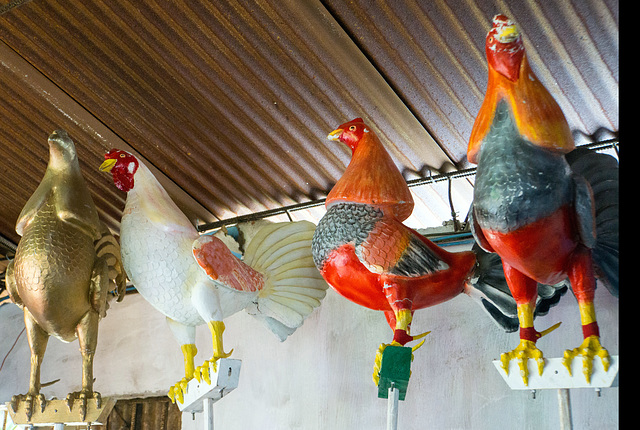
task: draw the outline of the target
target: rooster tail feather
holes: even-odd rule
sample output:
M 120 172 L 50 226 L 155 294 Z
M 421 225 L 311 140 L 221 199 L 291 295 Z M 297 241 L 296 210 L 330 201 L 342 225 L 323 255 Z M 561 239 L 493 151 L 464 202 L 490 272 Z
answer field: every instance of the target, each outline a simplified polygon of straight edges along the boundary
M 473 299 L 490 315 L 497 325 L 507 332 L 512 332 L 517 330 L 519 326 L 517 315 L 516 303 L 507 285 L 500 257 L 494 253 L 488 253 L 484 251 L 475 243 L 472 250 L 476 255 L 476 265 L 471 278 L 465 285 L 465 293 Z
M 103 272 L 94 273 L 94 275 L 106 276 L 107 291 L 102 288 L 102 282 L 98 281 L 92 282 L 92 290 L 90 294 L 93 308 L 98 312 L 101 317 L 106 316 L 106 311 L 109 307 L 109 292 L 113 292 L 117 298 L 118 303 L 124 298 L 126 287 L 126 275 L 121 260 L 120 247 L 117 241 L 103 222 L 101 225 L 100 236 L 94 243 L 94 247 L 96 258 L 104 261 L 102 268 Z
M 291 335 L 295 332 L 296 328 L 292 328 L 287 326 L 276 319 L 265 315 L 260 313 L 253 313 L 252 316 L 258 320 L 274 334 L 280 341 L 284 341 Z
M 574 174 L 582 176 L 589 182 L 594 196 L 596 230 L 597 239 L 593 252 L 594 261 L 596 266 L 596 274 L 613 296 L 618 297 L 619 261 L 619 165 L 617 160 L 612 156 L 583 148 L 577 148 L 565 156 Z
M 321 302 L 325 295 L 328 286 L 314 264 L 311 251 L 311 243 L 316 226 L 312 223 L 305 221 L 268 224 L 258 230 L 245 247 L 244 262 L 265 276 L 265 285 L 258 295 L 257 299 L 246 308 L 247 312 L 261 321 L 282 341 L 294 332 Z
M 97 258 L 105 257 L 107 263 L 109 280 L 114 293 L 118 302 L 122 301 L 124 297 L 126 289 L 127 276 L 124 268 L 122 264 L 120 246 L 118 242 L 106 226 L 102 223 L 101 233 L 101 237 L 93 243 Z
M 497 254 L 485 252 L 475 243 L 472 250 L 476 256 L 476 265 L 471 278 L 465 286 L 465 293 L 473 299 L 490 315 L 497 325 L 507 332 L 514 332 L 520 327 L 517 315 L 517 304 L 510 291 L 505 277 L 501 259 Z M 548 285 L 538 284 L 538 295 L 534 316 L 546 315 L 551 307 L 558 303 L 560 299 L 568 290 L 568 282 L 562 282 L 555 285 Z

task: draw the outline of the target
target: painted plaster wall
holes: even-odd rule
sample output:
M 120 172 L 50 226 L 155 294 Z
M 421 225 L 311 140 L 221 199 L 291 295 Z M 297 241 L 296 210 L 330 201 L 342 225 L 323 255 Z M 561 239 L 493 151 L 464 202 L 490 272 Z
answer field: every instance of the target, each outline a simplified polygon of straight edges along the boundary
M 276 429 L 384 429 L 386 424 L 386 400 L 378 399 L 371 377 L 374 354 L 380 342 L 389 342 L 392 334 L 382 314 L 356 306 L 329 290 L 323 304 L 291 338 L 281 343 L 248 314 L 240 313 L 226 320 L 225 349 L 235 348 L 232 357 L 243 360 L 239 387 L 214 407 L 215 428 L 229 430 Z M 490 362 L 517 345 L 517 334 L 506 334 L 500 331 L 478 305 L 463 294 L 450 302 L 416 313 L 413 325 L 414 333 L 431 330 L 423 347 L 416 352 L 407 399 L 399 405 L 399 429 L 485 429 L 510 428 L 543 430 L 559 428 L 557 391 L 538 391 L 535 399 L 526 391 L 510 391 Z M 183 375 L 182 356 L 161 315 L 136 294 L 126 297 L 122 303 L 114 303 L 100 326 L 99 342 L 94 369 L 96 389 L 105 396 L 136 397 L 162 394 Z M 602 390 L 601 398 L 591 389 L 575 389 L 570 391 L 574 429 L 618 429 L 618 387 Z M 67 344 L 51 338 L 42 368 L 42 381 L 61 380 L 43 391 L 47 397 L 62 397 L 80 387 L 81 362 L 77 341 Z M 546 316 L 538 319 L 537 328 L 541 330 L 559 321 L 564 322 L 559 329 L 538 342 L 547 357 L 560 357 L 564 349 L 577 346 L 581 340 L 578 309 L 574 297 L 570 294 Z M 0 370 L 0 402 L 7 402 L 15 393 L 24 393 L 28 388 L 29 352 L 24 333 Z M 596 297 L 603 344 L 613 354 L 618 354 L 618 301 L 600 287 Z M 21 311 L 13 304 L 0 307 L 0 359 L 4 358 L 23 326 Z M 198 363 L 211 356 L 211 336 L 204 326 L 198 329 Z M 201 416 L 184 415 L 183 430 L 202 429 Z

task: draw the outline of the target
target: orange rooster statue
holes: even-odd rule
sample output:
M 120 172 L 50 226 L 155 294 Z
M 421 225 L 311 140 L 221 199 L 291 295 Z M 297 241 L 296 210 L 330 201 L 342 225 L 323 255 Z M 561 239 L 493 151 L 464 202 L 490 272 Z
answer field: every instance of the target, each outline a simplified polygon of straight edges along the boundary
M 583 371 L 586 379 L 590 380 L 594 358 L 600 357 L 606 372 L 610 361 L 609 353 L 601 346 L 594 302 L 597 277 L 617 298 L 618 292 L 618 164 L 614 157 L 575 147 L 568 124 L 559 106 L 538 79 L 528 63 L 521 34 L 514 23 L 505 15 L 496 15 L 486 39 L 486 53 L 489 69 L 488 84 L 484 101 L 475 121 L 468 148 L 468 160 L 478 165 L 471 216 L 472 229 L 477 242 L 488 252 L 495 252 L 502 258 L 505 276 L 516 303 L 520 329 L 520 343 L 514 350 L 501 355 L 502 365 L 506 372 L 511 359 L 517 360 L 525 386 L 528 382 L 527 359 L 536 359 L 539 374 L 543 372 L 544 358 L 535 343 L 543 334 L 534 329 L 533 312 L 538 283 L 553 283 L 568 279 L 579 306 L 584 340 L 580 347 L 565 352 L 563 362 L 570 373 L 573 357 L 584 357 Z
M 447 252 L 402 223 L 412 213 L 414 202 L 406 182 L 375 133 L 360 117 L 342 125 L 327 136 L 331 140 L 340 140 L 352 150 L 352 158 L 344 174 L 328 195 L 326 202 L 327 211 L 317 226 L 313 239 L 313 254 L 315 263 L 325 280 L 341 295 L 359 305 L 383 312 L 394 334 L 391 344 L 381 344 L 377 352 L 373 378 L 377 386 L 382 355 L 387 345 L 402 346 L 413 340 L 424 337 L 426 333 L 415 336 L 409 333 L 414 311 L 447 301 L 464 292 L 477 299 L 505 330 L 516 330 L 509 327 L 509 315 L 514 315 L 515 303 L 509 295 L 504 277 L 495 274 L 503 272 L 500 259 L 478 249 L 455 253 Z M 563 290 L 553 287 L 549 295 L 538 299 L 538 309 L 542 314 Z
M 243 309 L 263 323 L 282 341 L 292 334 L 320 303 L 328 287 L 314 266 L 311 251 L 311 241 L 315 227 L 312 223 L 305 221 L 278 223 L 266 223 L 247 237 L 242 260 L 234 255 L 220 238 L 210 235 L 200 235 L 148 168 L 135 156 L 125 151 L 114 149 L 106 154 L 100 170 L 111 172 L 115 185 L 127 195 L 120 231 L 123 266 L 129 278 L 139 292 L 149 303 L 166 316 L 169 327 L 180 345 L 184 357 L 185 377 L 171 387 L 168 394 L 172 401 L 183 403 L 188 382 L 193 378 L 210 383 L 209 364 L 215 367 L 218 359 L 229 357 L 231 352 L 224 352 L 222 335 L 225 327 L 223 319 Z M 195 341 L 195 327 L 206 323 L 212 335 L 213 357 L 194 368 L 194 357 L 197 352 Z

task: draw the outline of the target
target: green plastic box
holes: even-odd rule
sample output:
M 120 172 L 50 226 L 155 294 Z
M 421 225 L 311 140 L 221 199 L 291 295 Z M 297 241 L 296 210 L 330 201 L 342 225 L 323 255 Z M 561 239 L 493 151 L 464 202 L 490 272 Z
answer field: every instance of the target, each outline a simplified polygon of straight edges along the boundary
M 410 369 L 412 358 L 412 347 L 393 346 L 391 345 L 385 348 L 382 355 L 381 368 L 379 373 L 378 394 L 378 398 L 388 398 L 388 392 L 392 383 L 395 383 L 395 389 L 399 389 L 399 400 L 405 400 L 406 393 L 411 372 Z

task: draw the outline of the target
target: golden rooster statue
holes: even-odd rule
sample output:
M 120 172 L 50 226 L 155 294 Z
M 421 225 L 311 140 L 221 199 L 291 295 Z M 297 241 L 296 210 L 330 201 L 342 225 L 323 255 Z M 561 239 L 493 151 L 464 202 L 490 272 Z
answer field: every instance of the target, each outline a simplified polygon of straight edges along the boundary
M 78 338 L 82 357 L 82 390 L 67 395 L 67 404 L 70 409 L 75 399 L 80 399 L 80 412 L 84 420 L 88 399 L 95 399 L 99 408 L 101 401 L 100 394 L 93 391 L 93 358 L 96 351 L 99 320 L 106 315 L 108 293 L 114 287 L 119 302 L 125 296 L 126 276 L 121 263 L 119 244 L 100 220 L 89 191 L 81 173 L 74 144 L 65 131 L 59 130 L 52 133 L 48 138 L 50 156 L 45 175 L 34 193 L 27 202 L 18 218 L 16 230 L 21 237 L 13 260 L 7 268 L 6 283 L 11 300 L 24 311 L 24 319 L 31 355 L 30 380 L 28 394 L 14 396 L 11 403 L 15 412 L 17 403 L 24 401 L 27 418 L 31 419 L 37 400 L 42 410 L 46 407 L 44 396 L 40 392 L 40 370 L 49 337 L 54 336 L 66 343 Z

